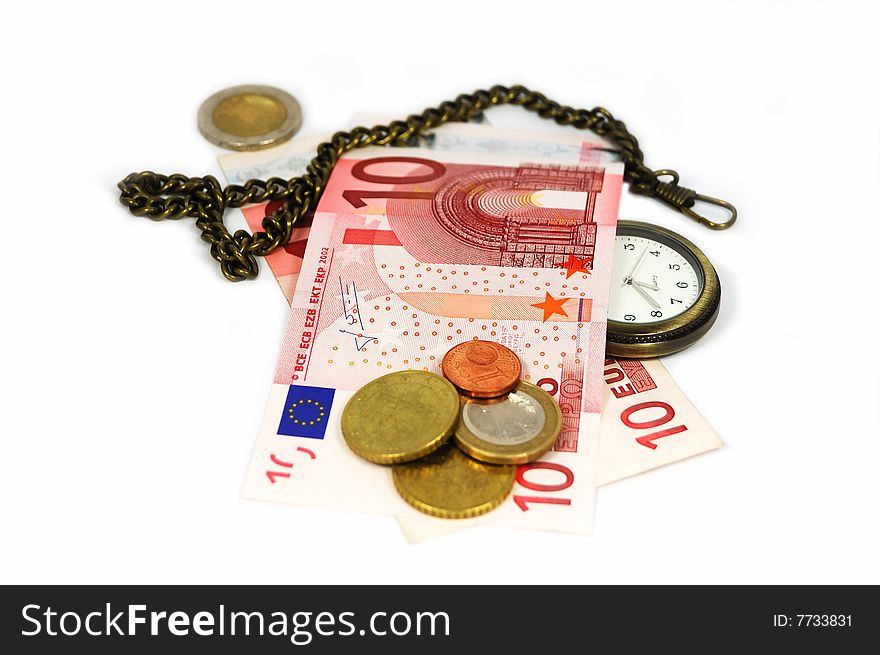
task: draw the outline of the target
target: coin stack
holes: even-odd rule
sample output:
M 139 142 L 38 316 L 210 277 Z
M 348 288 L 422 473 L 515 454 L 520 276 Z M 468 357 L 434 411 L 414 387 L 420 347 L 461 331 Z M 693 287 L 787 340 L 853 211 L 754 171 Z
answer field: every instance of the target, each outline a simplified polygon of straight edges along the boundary
M 558 405 L 546 391 L 520 379 L 522 367 L 516 354 L 496 342 L 473 340 L 459 344 L 448 351 L 441 364 L 442 376 L 426 371 L 407 370 L 384 375 L 361 388 L 351 399 L 342 413 L 342 430 L 345 441 L 356 454 L 373 463 L 390 465 L 395 488 L 405 501 L 422 512 L 442 518 L 468 518 L 483 514 L 500 505 L 513 488 L 516 465 L 536 460 L 552 448 L 562 428 L 562 416 Z

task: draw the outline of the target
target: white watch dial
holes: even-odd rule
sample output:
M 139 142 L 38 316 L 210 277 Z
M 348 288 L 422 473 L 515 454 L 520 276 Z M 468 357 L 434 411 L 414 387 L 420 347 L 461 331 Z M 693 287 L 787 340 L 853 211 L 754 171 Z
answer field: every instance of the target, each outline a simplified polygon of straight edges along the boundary
M 617 235 L 615 241 L 612 281 L 609 305 L 608 319 L 624 323 L 651 323 L 665 320 L 679 315 L 694 305 L 701 293 L 701 279 L 691 262 L 675 249 L 661 242 L 643 236 Z

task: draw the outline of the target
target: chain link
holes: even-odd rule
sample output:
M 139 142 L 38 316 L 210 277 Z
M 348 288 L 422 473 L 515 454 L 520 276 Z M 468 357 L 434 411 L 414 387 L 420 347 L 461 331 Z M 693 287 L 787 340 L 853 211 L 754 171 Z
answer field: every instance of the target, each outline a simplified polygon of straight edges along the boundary
M 709 225 L 718 229 L 731 225 L 736 215 L 732 206 L 678 186 L 676 173 L 673 182 L 660 182 L 657 177 L 675 173 L 667 170 L 654 172 L 646 166 L 638 142 L 623 123 L 602 107 L 586 110 L 562 105 L 522 86 L 497 86 L 463 95 L 400 121 L 370 128 L 360 127 L 335 133 L 328 142 L 320 144 L 304 175 L 285 180 L 278 178 L 248 180 L 244 184 L 222 187 L 214 176 L 190 177 L 179 174 L 165 175 L 149 172 L 132 173 L 119 183 L 120 200 L 135 216 L 144 216 L 156 221 L 194 217 L 202 239 L 211 244 L 211 255 L 220 265 L 223 274 L 230 282 L 256 278 L 259 269 L 256 257 L 265 256 L 287 243 L 294 227 L 303 216 L 315 209 L 336 162 L 350 150 L 371 145 L 404 145 L 431 129 L 452 121 L 463 122 L 472 120 L 491 107 L 504 104 L 519 105 L 559 124 L 588 130 L 613 142 L 625 165 L 625 179 L 634 193 L 658 198 L 684 212 L 697 199 L 720 203 L 732 210 L 732 218 L 725 223 Z M 225 210 L 268 201 L 284 201 L 262 221 L 263 231 L 253 234 L 241 229 L 231 234 L 223 222 Z M 688 215 L 707 222 L 691 211 Z

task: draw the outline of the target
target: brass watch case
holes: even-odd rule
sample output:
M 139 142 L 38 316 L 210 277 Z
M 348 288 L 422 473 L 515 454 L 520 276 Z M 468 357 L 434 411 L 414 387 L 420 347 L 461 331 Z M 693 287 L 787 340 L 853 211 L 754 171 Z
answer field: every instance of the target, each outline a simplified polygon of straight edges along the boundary
M 622 220 L 618 222 L 618 235 L 629 234 L 650 237 L 654 234 L 659 242 L 670 241 L 677 242 L 683 249 L 691 254 L 692 263 L 696 261 L 697 274 L 702 276 L 703 288 L 694 305 L 679 315 L 666 320 L 637 324 L 608 320 L 607 325 L 606 352 L 608 356 L 635 359 L 660 357 L 678 352 L 690 346 L 706 333 L 716 320 L 721 301 L 721 285 L 715 269 L 701 250 L 686 238 L 672 231 L 659 226 L 638 221 Z

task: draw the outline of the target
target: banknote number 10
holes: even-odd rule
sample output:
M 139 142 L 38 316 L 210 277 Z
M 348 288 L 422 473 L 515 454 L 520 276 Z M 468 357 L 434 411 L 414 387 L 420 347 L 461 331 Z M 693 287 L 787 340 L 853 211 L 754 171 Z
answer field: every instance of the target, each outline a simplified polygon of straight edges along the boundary
M 545 462 L 540 461 L 521 466 L 517 471 L 516 482 L 527 489 L 548 493 L 561 491 L 571 486 L 574 481 L 574 475 L 568 467 L 552 462 Z M 568 498 L 559 498 L 547 496 L 534 496 L 514 495 L 513 500 L 522 511 L 529 511 L 529 504 L 543 504 L 570 505 L 572 501 Z M 526 478 L 528 472 L 535 469 L 545 469 L 559 472 L 564 476 L 564 480 L 555 484 L 537 483 Z
M 441 177 L 446 173 L 446 167 L 441 163 L 423 158 L 409 157 L 379 157 L 358 161 L 352 168 L 351 173 L 353 177 L 362 181 L 371 183 L 396 185 L 425 183 Z M 384 190 L 345 190 L 341 196 L 357 209 L 366 206 L 365 198 L 425 199 L 430 200 L 436 196 L 434 192 L 413 191 L 409 190 L 400 191 Z M 368 171 L 369 167 L 380 164 L 420 164 L 428 167 L 431 171 L 424 173 L 418 173 L 414 171 L 404 175 L 387 175 L 373 174 Z
M 621 420 L 627 427 L 637 430 L 649 429 L 669 423 L 675 417 L 675 411 L 671 405 L 662 401 L 648 401 L 633 405 L 625 409 L 620 416 Z M 661 438 L 687 431 L 686 425 L 678 425 L 653 432 L 636 438 L 636 442 L 643 446 L 653 450 L 657 448 L 655 441 Z M 662 410 L 663 415 L 657 418 L 648 420 L 638 420 L 633 416 L 639 411 L 657 409 Z

